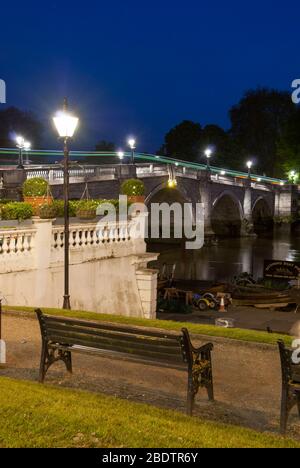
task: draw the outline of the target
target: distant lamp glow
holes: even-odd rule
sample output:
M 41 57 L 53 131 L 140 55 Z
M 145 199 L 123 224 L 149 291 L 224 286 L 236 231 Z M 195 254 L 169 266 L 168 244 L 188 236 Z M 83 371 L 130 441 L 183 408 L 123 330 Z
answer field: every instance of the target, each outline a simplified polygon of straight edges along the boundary
M 261 178 L 257 178 L 257 182 L 261 182 L 263 180 Z
M 210 148 L 207 148 L 204 153 L 206 157 L 207 158 L 209 159 L 212 155 L 213 152 L 212 151 Z
M 207 148 L 204 152 L 205 155 L 207 159 L 207 170 L 210 170 L 210 159 L 213 153 L 212 149 L 211 148 Z
M 124 152 L 123 151 L 119 151 L 117 154 L 118 158 L 121 160 L 125 159 L 124 158 Z
M 78 118 L 71 115 L 66 111 L 62 111 L 57 113 L 55 117 L 53 117 L 53 121 L 55 126 L 58 133 L 61 138 L 72 138 L 78 126 L 79 120 Z
M 128 140 L 128 144 L 131 149 L 135 149 L 136 147 L 136 143 L 135 139 L 132 138 Z
M 24 138 L 21 136 L 17 136 L 16 139 L 17 147 L 23 147 L 24 143 Z
M 299 175 L 295 170 L 291 170 L 289 174 L 289 178 L 292 183 L 292 184 L 296 184 L 299 177 Z
M 284 182 L 282 182 L 284 181 L 280 182 L 280 186 L 284 186 Z
M 134 164 L 134 159 L 135 155 L 134 154 L 136 147 L 136 140 L 133 138 L 129 138 L 128 141 L 128 146 L 130 147 L 131 151 L 131 163 Z
M 221 176 L 225 176 L 226 175 L 226 171 L 222 170 L 220 173 Z
M 248 178 L 251 179 L 251 169 L 253 166 L 253 162 L 249 160 L 250 161 L 247 161 L 246 165 L 248 169 Z
M 17 168 L 22 169 L 24 168 L 23 163 L 23 151 L 29 151 L 31 147 L 31 146 L 30 142 L 26 141 L 25 140 L 22 136 L 17 136 L 16 139 L 16 145 L 19 150 L 18 164 Z M 28 156 L 27 154 L 27 158 L 26 163 L 29 164 Z
M 171 188 L 175 188 L 177 185 L 177 181 L 174 177 L 174 179 L 170 178 L 168 181 L 168 187 Z

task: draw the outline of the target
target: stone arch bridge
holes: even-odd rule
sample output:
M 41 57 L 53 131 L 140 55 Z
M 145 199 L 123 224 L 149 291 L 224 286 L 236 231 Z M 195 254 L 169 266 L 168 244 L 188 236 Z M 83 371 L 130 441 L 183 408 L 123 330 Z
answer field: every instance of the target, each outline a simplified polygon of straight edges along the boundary
M 87 184 L 91 198 L 118 198 L 120 191 L 120 185 L 123 180 L 136 177 L 144 181 L 146 192 L 146 204 L 161 202 L 191 202 L 194 206 L 198 203 L 204 203 L 205 223 L 205 234 L 240 235 L 247 235 L 264 228 L 270 229 L 274 218 L 289 218 L 298 211 L 298 187 L 285 184 L 280 180 L 238 173 L 231 171 L 227 173 L 216 168 L 209 170 L 204 167 L 189 167 L 175 163 L 171 164 L 161 163 L 158 159 L 157 162 L 148 163 L 100 165 L 74 166 L 70 168 L 70 197 L 74 199 L 80 199 Z M 27 166 L 24 170 L 0 168 L 1 185 L 0 192 L 0 198 L 4 196 L 12 197 L 20 187 L 24 179 L 39 176 L 49 181 L 53 195 L 59 198 L 63 198 L 63 176 L 62 169 L 53 165 Z M 167 183 L 171 180 L 176 180 L 176 186 L 171 189 Z

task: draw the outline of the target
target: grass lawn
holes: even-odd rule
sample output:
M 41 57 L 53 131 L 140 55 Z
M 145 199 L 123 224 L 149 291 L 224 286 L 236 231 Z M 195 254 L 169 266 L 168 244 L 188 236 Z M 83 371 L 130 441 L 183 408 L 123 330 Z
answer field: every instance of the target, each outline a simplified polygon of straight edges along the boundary
M 242 447 L 299 448 L 300 442 L 265 433 L 260 433 L 239 427 L 204 421 L 198 418 L 190 418 L 174 411 L 160 409 L 143 404 L 132 403 L 121 399 L 79 391 L 56 388 L 35 383 L 14 380 L 0 377 L 0 447 L 110 447 L 181 448 L 228 447 L 238 448 Z
M 292 339 L 289 335 L 270 334 L 266 332 L 242 329 L 235 328 L 233 329 L 229 329 L 218 327 L 211 325 L 194 324 L 190 323 L 161 320 L 150 320 L 146 319 L 120 316 L 105 314 L 99 314 L 94 312 L 82 311 L 68 311 L 60 309 L 52 309 L 42 308 L 43 312 L 47 314 L 97 321 L 102 321 L 158 328 L 168 330 L 172 330 L 177 331 L 184 327 L 188 328 L 189 332 L 193 334 L 198 334 L 210 336 L 223 337 L 236 340 L 269 344 L 276 344 L 278 339 L 284 339 L 287 345 L 291 345 Z M 34 313 L 34 308 L 10 306 L 5 306 L 3 310 L 20 311 Z

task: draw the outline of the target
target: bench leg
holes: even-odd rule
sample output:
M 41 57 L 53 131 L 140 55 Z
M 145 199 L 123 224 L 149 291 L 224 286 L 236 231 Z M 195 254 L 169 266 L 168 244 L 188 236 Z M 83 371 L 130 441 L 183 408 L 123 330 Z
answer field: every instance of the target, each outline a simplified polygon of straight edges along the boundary
M 282 393 L 281 409 L 280 426 L 280 432 L 285 435 L 287 428 L 287 424 L 290 412 L 297 403 L 299 414 L 300 416 L 300 399 L 295 396 L 290 390 L 289 387 L 284 387 Z
M 187 400 L 187 415 L 192 417 L 195 399 L 195 396 L 197 392 L 198 391 L 195 392 L 194 380 L 193 379 L 192 373 L 189 372 L 188 381 Z
M 285 434 L 286 433 L 288 417 L 288 392 L 285 388 L 283 391 L 281 405 L 280 427 L 280 430 L 281 434 Z
M 44 383 L 45 377 L 47 370 L 46 364 L 48 353 L 47 344 L 43 342 L 42 345 L 41 357 L 40 361 L 39 378 L 40 379 L 38 379 L 40 383 Z
M 71 374 L 72 374 L 72 357 L 71 352 L 67 351 L 65 351 L 63 356 L 62 359 L 64 362 L 66 366 L 67 371 Z

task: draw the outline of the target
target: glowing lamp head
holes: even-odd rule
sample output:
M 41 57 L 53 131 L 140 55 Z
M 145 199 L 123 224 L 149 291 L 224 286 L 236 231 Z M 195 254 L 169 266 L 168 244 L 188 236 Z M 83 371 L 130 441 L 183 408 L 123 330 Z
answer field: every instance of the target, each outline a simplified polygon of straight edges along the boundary
M 261 182 L 262 179 L 261 178 L 257 178 L 257 182 Z
M 24 143 L 24 138 L 21 136 L 17 136 L 16 138 L 16 142 L 18 147 L 23 147 Z
M 253 164 L 253 162 L 251 161 L 247 161 L 247 168 L 250 169 L 252 168 Z
M 54 118 L 53 119 L 54 124 L 58 133 L 61 138 L 72 138 L 78 126 L 79 120 L 78 118 L 73 116 L 67 112 L 65 111 L 61 111 L 63 112 L 58 112 Z
M 177 180 L 175 179 L 171 179 L 171 177 L 168 181 L 168 187 L 171 188 L 175 188 L 177 185 Z
M 133 151 L 136 147 L 136 140 L 132 138 L 131 137 L 128 141 L 129 148 L 130 147 Z
M 31 147 L 31 143 L 27 141 L 25 141 L 24 144 L 24 149 L 25 151 L 29 151 Z
M 118 158 L 121 160 L 124 158 L 124 152 L 120 151 L 117 153 Z
M 226 175 L 226 171 L 223 170 L 220 172 L 221 176 L 225 176 Z
M 212 155 L 213 152 L 212 149 L 208 148 L 204 151 L 204 153 L 206 157 L 207 158 L 209 159 Z
M 290 173 L 290 175 L 293 179 L 296 175 L 296 173 L 293 169 Z

